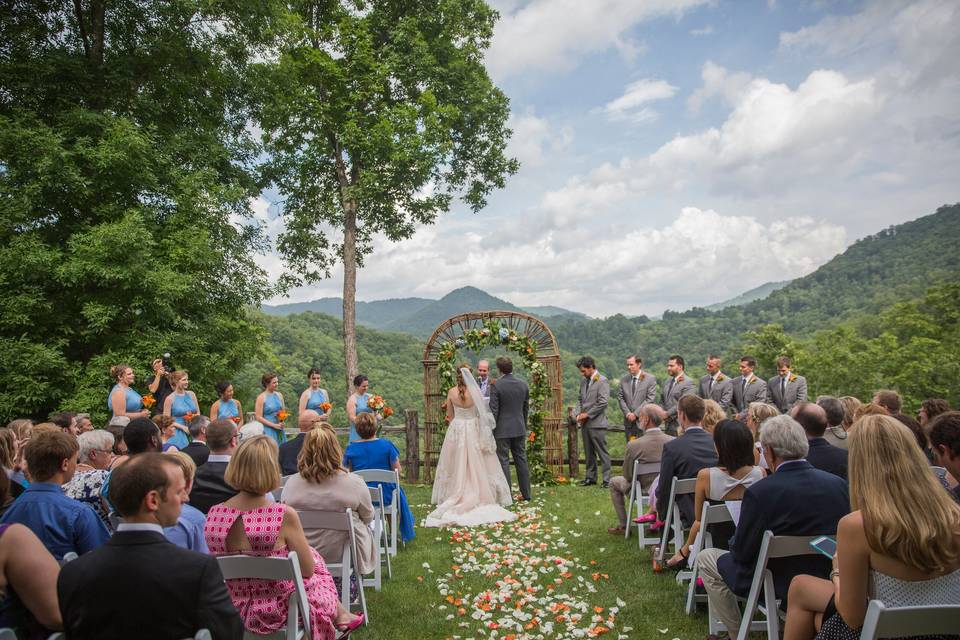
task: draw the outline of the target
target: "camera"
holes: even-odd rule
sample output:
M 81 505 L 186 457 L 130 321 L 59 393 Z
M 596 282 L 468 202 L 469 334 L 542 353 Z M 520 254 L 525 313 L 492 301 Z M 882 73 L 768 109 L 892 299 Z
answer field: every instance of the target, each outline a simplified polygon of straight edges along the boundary
M 160 358 L 162 366 L 167 373 L 169 373 L 174 370 L 171 361 L 171 353 L 164 353 Z

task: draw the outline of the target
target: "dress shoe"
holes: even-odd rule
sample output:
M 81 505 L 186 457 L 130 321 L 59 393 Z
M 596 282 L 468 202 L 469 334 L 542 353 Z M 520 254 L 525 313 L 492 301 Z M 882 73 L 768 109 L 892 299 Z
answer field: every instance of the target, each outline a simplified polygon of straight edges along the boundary
M 577 486 L 586 486 L 595 485 L 597 481 L 593 480 L 586 479 L 584 480 L 579 482 Z
M 609 534 L 623 536 L 625 532 L 625 527 L 618 526 L 616 527 L 612 527 L 607 530 Z
M 609 482 L 607 481 L 603 481 L 600 486 L 602 488 L 609 488 Z

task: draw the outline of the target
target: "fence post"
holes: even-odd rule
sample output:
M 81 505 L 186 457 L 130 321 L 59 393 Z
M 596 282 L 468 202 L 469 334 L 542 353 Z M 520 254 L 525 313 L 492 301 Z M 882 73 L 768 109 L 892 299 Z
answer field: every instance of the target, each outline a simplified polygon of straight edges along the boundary
M 577 424 L 573 414 L 573 407 L 567 407 L 567 426 L 568 430 L 567 435 L 568 473 L 568 477 L 573 478 L 579 474 L 579 442 L 577 430 Z
M 419 430 L 418 413 L 416 410 L 405 410 L 406 442 L 406 482 L 419 482 L 420 471 L 419 468 Z

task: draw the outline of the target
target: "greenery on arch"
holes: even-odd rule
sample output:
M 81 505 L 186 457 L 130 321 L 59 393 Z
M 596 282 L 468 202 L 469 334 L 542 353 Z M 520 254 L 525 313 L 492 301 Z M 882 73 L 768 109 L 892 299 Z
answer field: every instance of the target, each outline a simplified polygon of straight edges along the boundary
M 464 348 L 478 352 L 487 347 L 503 347 L 517 355 L 530 374 L 530 410 L 528 419 L 527 458 L 532 482 L 540 484 L 554 484 L 554 478 L 545 461 L 544 452 L 545 433 L 544 428 L 544 406 L 550 391 L 545 365 L 537 359 L 536 342 L 528 336 L 523 335 L 510 328 L 501 326 L 496 320 L 488 320 L 483 326 L 467 331 L 460 337 L 443 343 L 439 348 L 438 371 L 442 395 L 446 396 L 447 392 L 456 385 L 456 357 L 459 349 Z

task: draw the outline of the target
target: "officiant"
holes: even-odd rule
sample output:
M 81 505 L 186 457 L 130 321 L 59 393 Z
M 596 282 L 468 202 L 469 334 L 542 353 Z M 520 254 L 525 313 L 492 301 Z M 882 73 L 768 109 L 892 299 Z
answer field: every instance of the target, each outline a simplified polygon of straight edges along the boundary
M 489 400 L 490 394 L 489 363 L 487 360 L 483 359 L 477 363 L 477 381 L 484 399 Z

